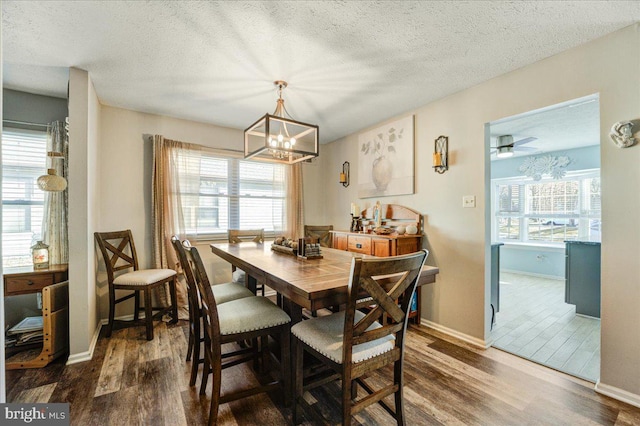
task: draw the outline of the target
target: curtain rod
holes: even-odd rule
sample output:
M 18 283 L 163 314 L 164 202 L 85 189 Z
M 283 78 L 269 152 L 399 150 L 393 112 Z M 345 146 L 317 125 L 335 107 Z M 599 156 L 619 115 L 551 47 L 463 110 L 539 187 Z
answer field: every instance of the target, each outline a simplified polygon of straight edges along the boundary
M 206 151 L 224 151 L 234 153 L 244 154 L 244 151 L 242 150 L 238 150 L 226 148 L 215 148 L 203 145 L 200 146 Z
M 48 124 L 36 123 L 22 121 L 18 121 L 14 120 L 2 119 L 3 123 L 19 124 L 21 125 L 36 126 L 45 127 L 45 128 L 49 126 Z
M 177 142 L 193 145 L 200 147 L 200 149 L 204 151 L 215 152 L 227 152 L 237 154 L 244 154 L 244 150 L 238 150 L 227 148 L 217 148 L 195 143 L 179 141 Z M 154 135 L 149 135 L 149 136 L 148 140 L 153 143 L 154 139 Z

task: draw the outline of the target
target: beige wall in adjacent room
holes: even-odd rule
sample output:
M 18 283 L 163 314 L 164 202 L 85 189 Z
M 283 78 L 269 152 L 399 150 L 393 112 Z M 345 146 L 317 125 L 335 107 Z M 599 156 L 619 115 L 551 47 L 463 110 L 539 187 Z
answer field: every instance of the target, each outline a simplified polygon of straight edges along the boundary
M 485 138 L 485 124 L 498 119 L 597 93 L 600 99 L 601 161 L 603 220 L 602 251 L 602 343 L 601 388 L 640 404 L 640 333 L 637 326 L 640 322 L 640 229 L 637 218 L 640 205 L 640 145 L 622 150 L 615 147 L 607 135 L 612 124 L 622 120 L 640 120 L 640 32 L 638 24 L 494 79 L 407 113 L 415 115 L 415 195 L 379 198 L 381 202 L 402 204 L 422 212 L 425 217 L 426 246 L 431 252 L 427 263 L 439 266 L 440 273 L 435 284 L 424 288 L 422 315 L 426 322 L 479 344 L 490 343 L 488 289 L 485 266 L 488 259 L 487 175 L 489 166 Z M 351 177 L 358 176 L 358 132 L 322 147 L 321 167 L 309 169 L 305 177 L 305 188 L 314 188 L 314 197 L 305 191 L 307 217 L 344 229 L 348 228 L 350 202 L 356 202 L 363 208 L 373 205 L 377 199 L 358 199 L 356 178 L 347 189 L 338 183 L 338 174 L 344 160 L 351 162 Z M 434 173 L 430 165 L 434 139 L 440 135 L 449 135 L 450 169 L 442 175 Z M 463 195 L 476 195 L 477 208 L 462 209 Z

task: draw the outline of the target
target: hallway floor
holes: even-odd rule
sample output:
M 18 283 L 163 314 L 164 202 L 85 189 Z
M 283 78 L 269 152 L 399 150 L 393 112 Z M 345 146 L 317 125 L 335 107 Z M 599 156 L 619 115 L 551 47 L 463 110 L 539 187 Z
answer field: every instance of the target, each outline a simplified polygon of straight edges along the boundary
M 575 315 L 575 306 L 564 303 L 564 281 L 510 273 L 500 273 L 500 312 L 496 314 L 496 321 L 493 334 L 495 347 L 541 364 L 595 383 L 599 377 L 600 355 L 600 319 Z

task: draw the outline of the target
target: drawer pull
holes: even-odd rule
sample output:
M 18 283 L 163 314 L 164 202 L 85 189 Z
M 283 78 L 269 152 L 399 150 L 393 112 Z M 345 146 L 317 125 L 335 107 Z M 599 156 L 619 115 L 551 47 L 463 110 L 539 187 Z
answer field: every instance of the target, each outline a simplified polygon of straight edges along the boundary
M 360 249 L 361 247 L 362 249 L 362 244 L 358 243 L 356 244 L 356 248 Z
M 34 281 L 30 280 L 26 283 L 31 286 L 31 285 L 35 284 Z

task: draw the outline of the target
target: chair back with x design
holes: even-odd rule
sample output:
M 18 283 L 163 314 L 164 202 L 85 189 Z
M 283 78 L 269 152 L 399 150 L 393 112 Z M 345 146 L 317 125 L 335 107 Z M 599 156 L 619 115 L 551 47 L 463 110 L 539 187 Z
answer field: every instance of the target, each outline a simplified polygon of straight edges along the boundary
M 350 363 L 353 346 L 362 344 L 389 336 L 393 336 L 395 340 L 395 347 L 389 357 L 397 359 L 402 352 L 411 299 L 417 284 L 418 278 L 428 253 L 427 249 L 415 254 L 381 259 L 382 258 L 371 259 L 355 258 L 352 264 L 351 279 L 349 287 L 349 299 L 345 314 L 343 357 L 346 363 Z M 369 313 L 355 322 L 356 310 L 364 307 L 370 307 Z M 379 328 L 371 328 L 372 324 L 377 322 L 383 326 Z
M 138 270 L 138 264 L 136 251 L 131 231 L 125 230 L 119 231 L 99 233 L 99 237 L 96 238 L 100 249 L 104 259 L 109 281 L 113 282 L 115 273 L 121 270 L 129 269 Z

